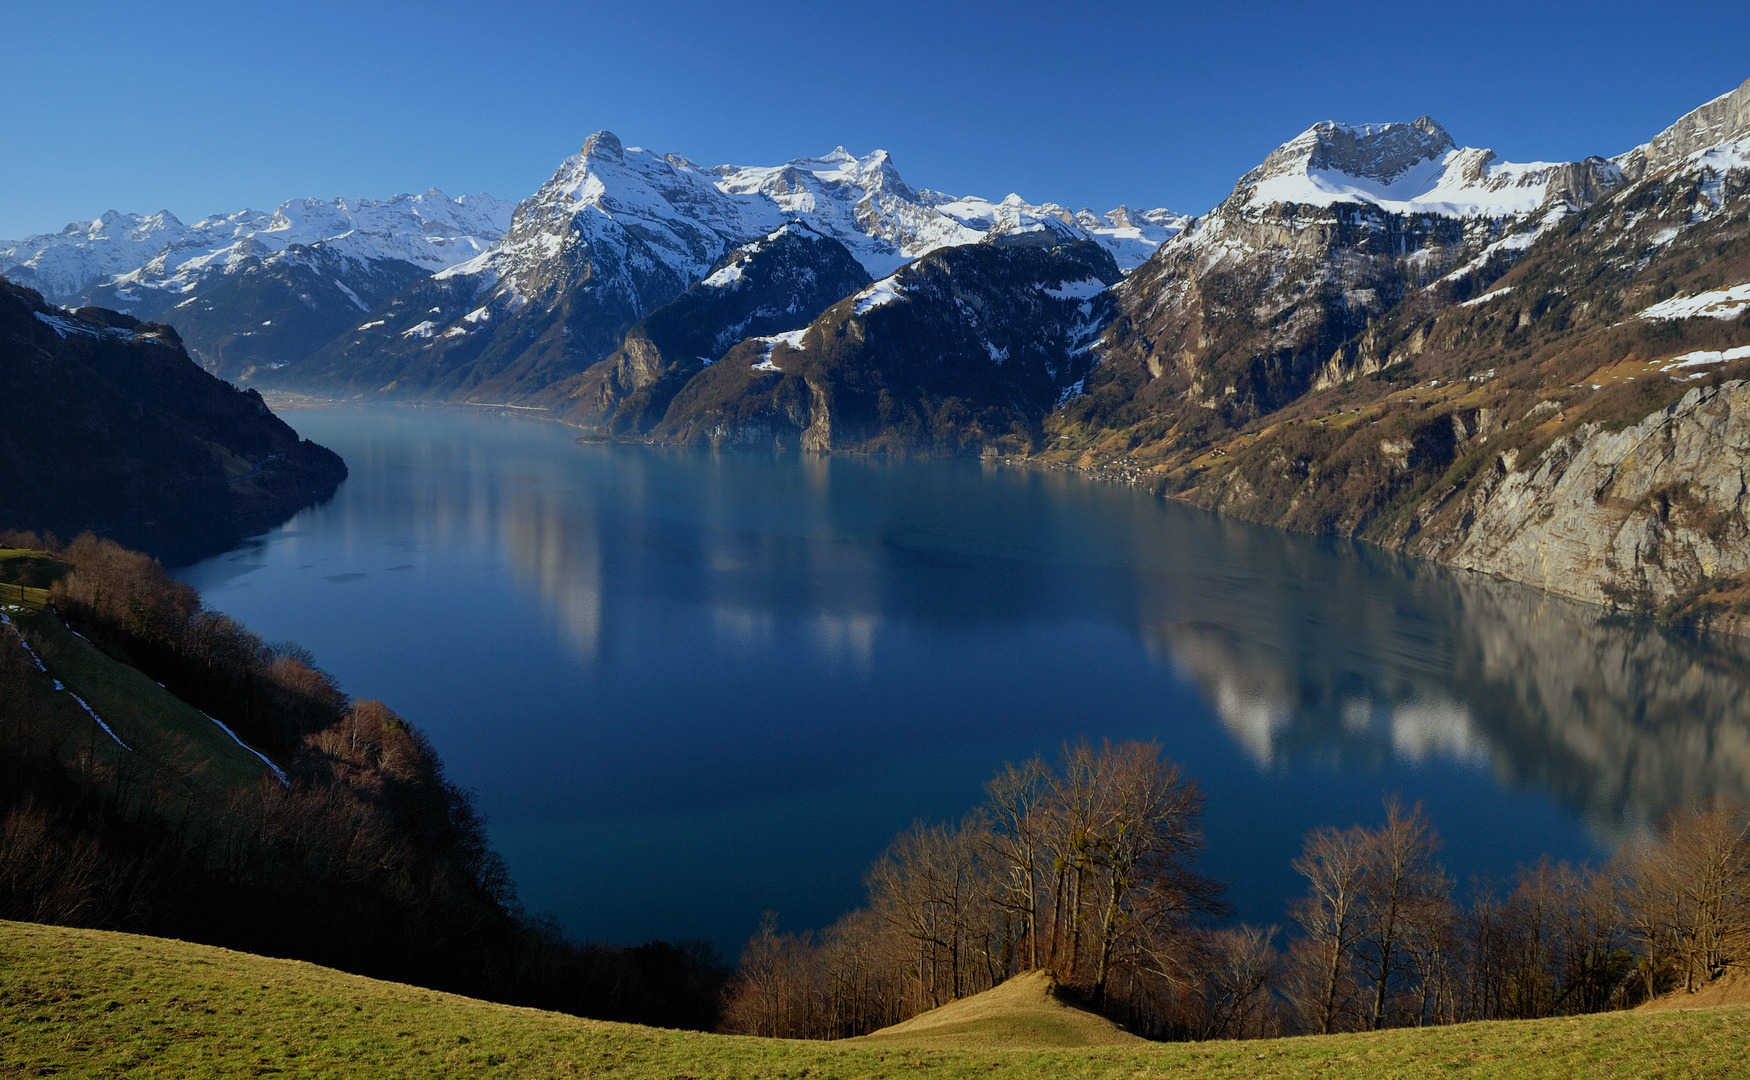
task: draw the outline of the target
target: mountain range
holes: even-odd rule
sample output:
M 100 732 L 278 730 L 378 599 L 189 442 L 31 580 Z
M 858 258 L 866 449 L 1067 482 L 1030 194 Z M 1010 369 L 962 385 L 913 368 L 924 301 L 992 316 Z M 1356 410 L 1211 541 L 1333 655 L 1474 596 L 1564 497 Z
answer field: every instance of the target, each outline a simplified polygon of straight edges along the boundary
M 1625 152 L 1573 161 L 1515 163 L 1458 142 L 1434 120 L 1360 125 L 1320 122 L 1275 149 L 1205 216 L 953 197 L 905 183 L 888 154 L 836 151 L 771 167 L 703 166 L 596 134 L 515 210 L 488 197 L 403 196 L 385 203 L 288 203 L 275 213 L 180 222 L 115 216 L 0 248 L 0 271 L 64 303 L 96 301 L 174 323 L 207 370 L 249 385 L 329 396 L 521 405 L 603 436 L 711 446 L 777 446 L 819 451 L 994 455 L 1083 469 L 1257 521 L 1348 535 L 1618 606 L 1667 609 L 1731 623 L 1750 612 L 1750 530 L 1734 476 L 1743 463 L 1741 375 L 1750 356 L 1750 270 L 1741 251 L 1750 174 L 1750 82 Z

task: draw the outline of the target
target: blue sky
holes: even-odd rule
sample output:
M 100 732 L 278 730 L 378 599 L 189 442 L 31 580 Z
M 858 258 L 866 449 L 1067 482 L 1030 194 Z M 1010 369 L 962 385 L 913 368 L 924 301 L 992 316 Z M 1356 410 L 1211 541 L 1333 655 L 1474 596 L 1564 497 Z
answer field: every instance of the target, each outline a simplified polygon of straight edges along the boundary
M 1565 159 L 1629 149 L 1689 109 L 1750 77 L 1750 5 L 1730 3 L 1691 9 L 1644 3 L 1167 3 L 605 3 L 504 0 L 494 3 L 57 3 L 6 5 L 5 26 L 11 72 L 0 108 L 0 238 L 48 230 L 107 210 L 170 210 L 185 219 L 307 195 L 384 196 L 410 189 L 526 196 L 592 131 L 607 127 L 630 144 L 681 153 L 700 163 L 771 163 L 844 145 L 859 153 L 886 147 L 912 185 L 996 198 L 1008 193 L 1105 210 L 1119 203 L 1204 212 L 1270 149 L 1321 118 L 1357 122 L 1435 116 L 1464 144 L 1489 146 L 1510 159 Z

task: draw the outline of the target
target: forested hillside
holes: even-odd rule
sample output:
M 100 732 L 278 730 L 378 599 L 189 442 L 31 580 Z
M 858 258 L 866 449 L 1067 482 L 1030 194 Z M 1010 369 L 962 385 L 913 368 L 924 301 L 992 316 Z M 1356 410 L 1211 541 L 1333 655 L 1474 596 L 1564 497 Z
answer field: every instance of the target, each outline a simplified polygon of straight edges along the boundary
M 193 364 L 173 328 L 94 307 L 68 311 L 45 302 L 39 294 L 0 279 L 0 529 L 24 529 L 68 536 L 92 531 L 176 563 L 225 550 L 243 538 L 277 524 L 312 502 L 329 497 L 347 472 L 339 456 L 300 437 L 269 410 L 257 392 L 236 389 Z
M 337 968 L 510 1002 L 672 1026 L 713 1027 L 722 973 L 704 946 L 654 943 L 633 948 L 576 945 L 551 926 L 526 915 L 467 795 L 446 779 L 439 757 L 419 731 L 380 702 L 351 700 L 294 644 L 270 645 L 200 599 L 144 555 L 86 535 L 59 550 L 28 534 L 0 538 L 0 917 L 155 934 L 320 962 Z

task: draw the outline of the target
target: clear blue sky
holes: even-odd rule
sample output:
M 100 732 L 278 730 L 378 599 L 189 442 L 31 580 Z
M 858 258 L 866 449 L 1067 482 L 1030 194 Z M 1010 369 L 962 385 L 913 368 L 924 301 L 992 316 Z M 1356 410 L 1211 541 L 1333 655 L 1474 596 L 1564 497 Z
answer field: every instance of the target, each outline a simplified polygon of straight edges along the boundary
M 308 195 L 384 196 L 410 189 L 525 197 L 592 131 L 607 127 L 630 144 L 681 153 L 700 163 L 771 163 L 844 145 L 859 153 L 886 147 L 909 182 L 952 192 L 1109 208 L 1119 203 L 1204 212 L 1271 148 L 1321 118 L 1360 122 L 1434 115 L 1464 144 L 1491 146 L 1509 159 L 1564 159 L 1628 149 L 1694 106 L 1750 78 L 1750 5 L 1737 0 L 1694 8 L 1641 2 L 1293 3 L 873 3 L 654 2 L 164 3 L 62 1 L 5 5 L 6 78 L 0 110 L 0 238 L 53 229 L 111 208 L 194 217 Z

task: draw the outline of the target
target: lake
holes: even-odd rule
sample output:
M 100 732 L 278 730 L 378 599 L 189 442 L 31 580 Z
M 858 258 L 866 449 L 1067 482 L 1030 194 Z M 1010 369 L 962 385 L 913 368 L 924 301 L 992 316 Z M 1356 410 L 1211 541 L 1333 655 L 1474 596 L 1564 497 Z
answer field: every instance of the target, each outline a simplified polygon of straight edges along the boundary
M 1350 543 L 1245 525 L 1079 476 L 962 461 L 918 463 L 582 444 L 562 425 L 464 410 L 336 406 L 285 411 L 299 432 L 342 453 L 352 473 L 334 498 L 239 549 L 180 572 L 207 600 L 270 639 L 303 643 L 353 696 L 380 698 L 429 734 L 455 783 L 473 790 L 527 907 L 594 941 L 707 938 L 732 959 L 768 909 L 785 929 L 820 928 L 861 902 L 863 870 L 911 820 L 958 818 L 998 766 L 1079 739 L 1156 739 L 1208 794 L 1204 870 L 1224 880 L 1240 917 L 1279 924 L 1302 887 L 1289 865 L 1309 828 L 1377 821 L 1385 792 L 1425 802 L 1454 876 L 1505 875 L 1535 858 L 1598 859 L 1622 836 L 1690 797 L 1750 795 L 1750 648 L 1605 619 L 1597 609 Z

